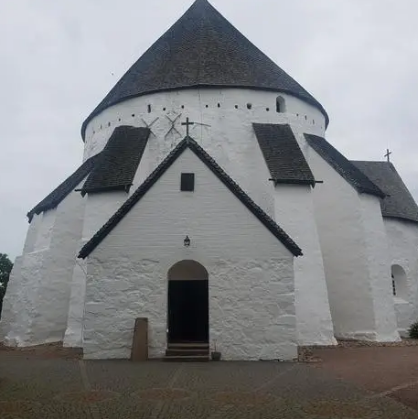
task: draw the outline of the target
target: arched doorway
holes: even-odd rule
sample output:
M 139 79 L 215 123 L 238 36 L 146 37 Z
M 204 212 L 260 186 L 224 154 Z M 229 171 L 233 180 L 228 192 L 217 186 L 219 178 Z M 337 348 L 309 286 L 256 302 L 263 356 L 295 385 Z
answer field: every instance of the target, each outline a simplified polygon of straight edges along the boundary
M 208 272 L 202 265 L 197 262 L 190 260 L 184 260 L 177 263 L 171 267 L 168 273 L 168 343 L 207 343 L 209 339 L 209 289 Z

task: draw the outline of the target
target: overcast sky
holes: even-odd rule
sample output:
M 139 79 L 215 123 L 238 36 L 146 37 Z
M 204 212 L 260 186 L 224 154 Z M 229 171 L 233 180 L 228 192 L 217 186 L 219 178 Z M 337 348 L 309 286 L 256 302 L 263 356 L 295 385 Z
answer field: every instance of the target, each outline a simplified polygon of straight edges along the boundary
M 80 134 L 82 122 L 128 68 L 191 4 L 193 0 L 0 0 L 0 145 L 0 253 L 5 252 L 13 258 L 21 253 L 27 227 L 26 213 L 74 170 L 81 163 L 83 146 Z M 331 122 L 327 134 L 327 139 L 350 159 L 382 160 L 388 146 L 393 152 L 392 159 L 414 196 L 418 199 L 418 140 L 417 136 L 418 92 L 418 0 L 212 0 L 212 4 L 254 43 L 317 98 L 329 113 Z

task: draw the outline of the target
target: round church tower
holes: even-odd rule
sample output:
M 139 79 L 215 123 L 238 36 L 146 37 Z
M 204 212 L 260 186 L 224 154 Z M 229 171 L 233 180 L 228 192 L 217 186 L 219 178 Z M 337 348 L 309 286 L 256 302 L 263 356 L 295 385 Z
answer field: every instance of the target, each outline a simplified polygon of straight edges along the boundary
M 320 103 L 292 78 L 264 54 L 234 27 L 206 0 L 197 0 L 189 9 L 127 72 L 85 121 L 82 127 L 82 135 L 85 142 L 85 160 L 101 151 L 117 126 L 149 127 L 151 134 L 142 161 L 142 178 L 134 181 L 138 185 L 187 134 L 197 141 L 218 163 L 235 180 L 268 212 L 272 214 L 272 204 L 269 195 L 269 175 L 253 129 L 253 123 L 274 124 L 289 124 L 294 132 L 309 133 L 323 136 L 328 123 L 328 116 Z M 193 125 L 185 125 L 187 119 Z

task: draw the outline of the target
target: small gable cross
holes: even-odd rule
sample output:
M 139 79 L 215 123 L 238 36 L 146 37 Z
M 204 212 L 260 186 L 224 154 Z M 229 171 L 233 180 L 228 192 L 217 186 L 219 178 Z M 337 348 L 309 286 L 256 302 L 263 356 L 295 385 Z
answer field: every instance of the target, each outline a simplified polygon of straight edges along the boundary
M 189 127 L 195 124 L 194 122 L 190 122 L 188 116 L 186 119 L 186 122 L 180 124 L 183 126 L 186 126 L 186 135 L 189 136 Z
M 384 157 L 386 157 L 388 162 L 390 162 L 390 155 L 393 153 L 388 149 L 387 148 L 387 152 Z

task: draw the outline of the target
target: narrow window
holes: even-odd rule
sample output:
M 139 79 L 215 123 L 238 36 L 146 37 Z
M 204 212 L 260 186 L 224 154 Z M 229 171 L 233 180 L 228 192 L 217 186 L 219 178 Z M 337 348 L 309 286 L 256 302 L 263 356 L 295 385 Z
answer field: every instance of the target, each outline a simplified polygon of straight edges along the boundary
M 181 191 L 185 191 L 190 192 L 194 191 L 195 183 L 195 174 L 193 173 L 182 173 L 181 176 Z
M 149 103 L 148 108 L 148 113 L 151 113 L 151 106 Z
M 392 291 L 394 296 L 396 296 L 396 285 L 395 280 L 393 274 L 392 275 Z
M 392 265 L 391 269 L 392 283 L 392 287 L 393 295 L 400 299 L 407 301 L 409 299 L 408 280 L 405 270 L 399 265 Z
M 283 97 L 282 96 L 278 96 L 276 100 L 276 109 L 277 113 L 282 113 L 286 111 L 285 106 L 285 101 Z

